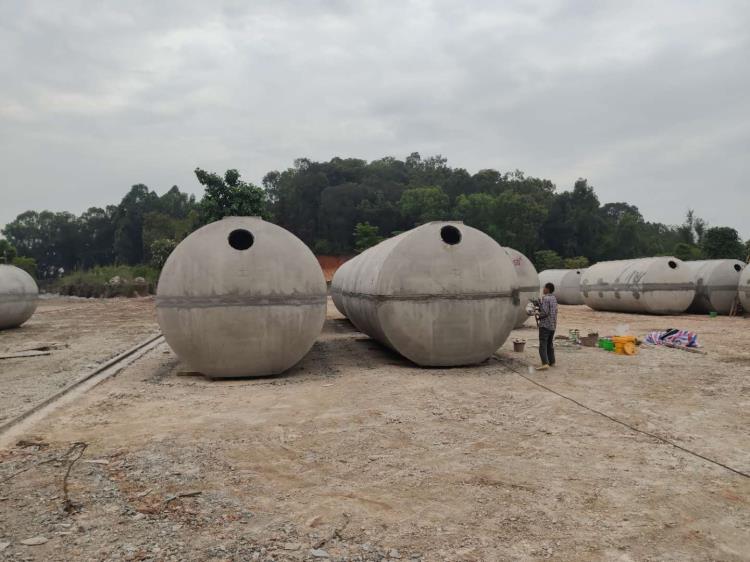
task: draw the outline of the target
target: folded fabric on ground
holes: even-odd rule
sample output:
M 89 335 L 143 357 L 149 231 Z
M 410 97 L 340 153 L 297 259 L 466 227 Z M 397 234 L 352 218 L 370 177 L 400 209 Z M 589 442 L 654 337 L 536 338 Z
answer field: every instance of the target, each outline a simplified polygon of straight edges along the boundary
M 668 329 L 665 331 L 657 331 L 649 333 L 646 337 L 645 341 L 650 344 L 657 345 L 662 345 L 666 344 L 675 345 L 686 347 L 699 347 L 698 342 L 698 334 L 687 330 Z

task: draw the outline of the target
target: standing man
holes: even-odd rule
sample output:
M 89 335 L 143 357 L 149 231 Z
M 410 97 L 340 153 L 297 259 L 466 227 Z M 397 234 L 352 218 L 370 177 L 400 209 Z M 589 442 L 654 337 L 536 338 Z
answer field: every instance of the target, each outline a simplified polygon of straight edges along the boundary
M 543 294 L 537 316 L 539 331 L 539 351 L 542 365 L 536 370 L 546 370 L 555 365 L 554 340 L 554 335 L 556 330 L 558 306 L 556 298 L 554 295 L 555 287 L 553 283 L 546 283 L 543 289 Z

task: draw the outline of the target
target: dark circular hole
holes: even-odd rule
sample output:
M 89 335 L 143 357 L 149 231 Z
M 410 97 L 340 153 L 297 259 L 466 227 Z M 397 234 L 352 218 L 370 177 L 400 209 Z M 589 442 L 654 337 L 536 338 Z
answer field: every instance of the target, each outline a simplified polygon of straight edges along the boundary
M 737 272 L 740 272 L 742 270 L 742 266 L 738 264 L 736 264 L 735 263 L 734 268 Z
M 678 266 L 676 262 L 672 260 L 671 259 L 668 263 L 669 267 L 672 269 L 677 269 Z
M 231 247 L 237 250 L 246 250 L 252 246 L 254 242 L 254 237 L 249 231 L 242 229 L 236 229 L 231 232 L 228 237 L 228 242 Z
M 461 240 L 461 233 L 457 228 L 453 226 L 448 225 L 442 227 L 440 233 L 442 239 L 446 244 L 453 245 L 458 244 Z

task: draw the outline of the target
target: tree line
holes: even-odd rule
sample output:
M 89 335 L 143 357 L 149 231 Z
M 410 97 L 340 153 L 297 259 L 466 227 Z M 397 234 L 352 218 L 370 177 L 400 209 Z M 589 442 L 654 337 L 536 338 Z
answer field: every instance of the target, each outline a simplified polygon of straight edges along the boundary
M 68 212 L 28 211 L 19 215 L 2 230 L 7 241 L 0 241 L 0 260 L 33 260 L 42 276 L 61 267 L 67 271 L 114 264 L 151 264 L 159 268 L 178 242 L 199 226 L 228 215 L 259 215 L 293 232 L 318 254 L 349 255 L 363 250 L 384 238 L 426 222 L 436 220 L 460 220 L 483 231 L 503 245 L 513 247 L 530 257 L 540 270 L 555 267 L 582 267 L 598 261 L 672 254 L 682 259 L 721 258 L 747 259 L 750 248 L 732 227 L 709 225 L 690 211 L 682 225 L 672 226 L 646 220 L 637 207 L 624 202 L 602 204 L 587 179 L 578 179 L 569 191 L 559 191 L 550 180 L 528 176 L 519 170 L 507 172 L 485 169 L 473 174 L 462 168 L 451 168 L 443 156 L 422 157 L 416 152 L 401 160 L 391 157 L 370 161 L 337 157 L 323 163 L 298 158 L 290 168 L 265 174 L 261 187 L 242 180 L 237 169 L 221 175 L 196 168 L 196 179 L 205 189 L 200 201 L 175 186 L 160 196 L 144 184 L 134 185 L 117 205 L 93 207 L 78 216 Z

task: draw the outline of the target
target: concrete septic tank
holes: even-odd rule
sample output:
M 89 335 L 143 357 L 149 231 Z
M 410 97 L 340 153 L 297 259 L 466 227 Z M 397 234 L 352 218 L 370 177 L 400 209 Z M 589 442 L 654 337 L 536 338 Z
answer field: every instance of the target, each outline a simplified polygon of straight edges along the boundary
M 692 274 L 696 289 L 695 297 L 688 310 L 689 312 L 699 314 L 707 314 L 713 312 L 725 315 L 729 314 L 737 296 L 739 282 L 745 263 L 738 260 L 720 259 L 716 260 L 688 261 L 684 263 Z
M 384 241 L 345 263 L 333 277 L 332 292 L 336 306 L 358 329 L 420 366 L 452 366 L 476 364 L 486 360 L 506 339 L 515 325 L 520 305 L 515 268 L 508 253 L 489 236 L 460 222 L 431 222 Z
M 591 266 L 584 272 L 581 282 L 581 290 L 585 304 L 595 310 L 652 314 L 679 314 L 685 312 L 695 298 L 695 286 L 692 273 L 685 263 L 675 257 L 656 257 L 639 259 L 604 262 Z
M 0 329 L 5 329 L 18 327 L 28 320 L 34 313 L 38 304 L 38 287 L 32 276 L 20 268 L 10 265 L 0 265 Z
M 580 305 L 584 304 L 583 298 L 580 291 L 580 287 L 581 277 L 584 270 L 580 269 L 554 269 L 542 271 L 539 275 L 540 288 L 550 282 L 554 284 L 555 288 L 555 295 L 557 300 L 560 304 L 571 305 Z
M 295 365 L 309 350 L 322 329 L 326 312 L 326 286 L 321 268 L 309 248 L 287 230 L 256 217 L 228 217 L 198 229 L 180 243 L 168 258 L 160 276 L 156 297 L 157 317 L 166 341 L 180 358 L 193 370 L 211 377 L 240 377 L 278 374 Z
M 746 265 L 741 274 L 739 282 L 739 297 L 743 308 L 746 312 L 750 312 L 750 265 Z
M 540 290 L 539 277 L 537 271 L 532 263 L 525 255 L 510 247 L 504 248 L 509 255 L 515 268 L 517 278 L 519 287 L 519 296 L 520 304 L 516 319 L 515 328 L 519 328 L 523 326 L 530 317 L 526 312 L 526 305 L 533 299 L 538 298 Z

